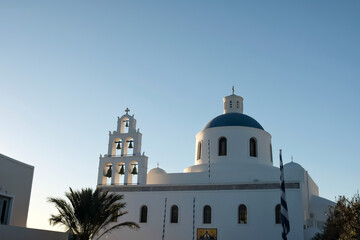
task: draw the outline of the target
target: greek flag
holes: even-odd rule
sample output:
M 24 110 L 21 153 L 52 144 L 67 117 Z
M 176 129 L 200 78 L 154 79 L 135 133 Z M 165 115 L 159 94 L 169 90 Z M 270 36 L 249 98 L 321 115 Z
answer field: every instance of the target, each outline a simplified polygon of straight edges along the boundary
M 281 185 L 281 222 L 283 230 L 282 235 L 283 240 L 287 240 L 287 235 L 290 231 L 290 227 L 288 215 L 288 211 L 286 199 L 285 190 L 285 186 L 284 175 L 282 157 L 282 153 L 280 149 L 280 169 L 281 173 L 280 177 Z

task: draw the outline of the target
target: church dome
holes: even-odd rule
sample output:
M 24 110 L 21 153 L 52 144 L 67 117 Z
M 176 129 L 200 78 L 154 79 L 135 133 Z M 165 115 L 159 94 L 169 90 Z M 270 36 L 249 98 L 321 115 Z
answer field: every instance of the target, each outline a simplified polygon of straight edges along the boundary
M 303 169 L 303 167 L 299 164 L 292 161 L 293 162 L 290 162 L 284 165 L 285 168 L 296 168 Z
M 166 174 L 166 171 L 158 167 L 156 168 L 151 169 L 148 173 L 148 175 L 159 174 Z
M 246 114 L 234 112 L 228 112 L 230 113 L 223 114 L 218 116 L 213 119 L 205 126 L 204 130 L 210 128 L 218 127 L 233 126 L 239 126 L 250 127 L 259 129 L 264 130 L 264 128 L 254 119 Z

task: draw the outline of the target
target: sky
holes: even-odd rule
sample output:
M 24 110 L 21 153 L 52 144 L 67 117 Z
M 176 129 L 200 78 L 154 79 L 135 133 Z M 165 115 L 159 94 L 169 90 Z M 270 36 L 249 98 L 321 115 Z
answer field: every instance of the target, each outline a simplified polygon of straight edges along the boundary
M 100 154 L 107 154 L 108 132 L 116 130 L 117 117 L 125 114 L 124 110 L 128 107 L 137 120 L 137 126 L 143 134 L 142 149 L 149 158 L 149 170 L 158 164 L 168 172 L 180 172 L 195 162 L 195 135 L 213 118 L 222 113 L 222 97 L 232 94 L 231 87 L 235 86 L 235 93 L 244 98 L 244 113 L 256 119 L 272 137 L 274 165 L 278 166 L 278 150 L 282 149 L 284 163 L 294 161 L 302 165 L 319 186 L 320 196 L 333 200 L 340 195 L 351 197 L 358 191 L 360 183 L 360 158 L 358 154 L 360 130 L 360 47 L 360 1 L 340 1 L 326 0 L 312 1 L 212 1 L 139 1 L 77 1 L 1 0 L 0 8 L 0 153 L 35 167 L 27 227 L 63 231 L 63 228 L 49 226 L 50 213 L 56 213 L 56 209 L 47 201 L 47 197 L 62 197 L 69 188 L 77 189 L 96 186 Z

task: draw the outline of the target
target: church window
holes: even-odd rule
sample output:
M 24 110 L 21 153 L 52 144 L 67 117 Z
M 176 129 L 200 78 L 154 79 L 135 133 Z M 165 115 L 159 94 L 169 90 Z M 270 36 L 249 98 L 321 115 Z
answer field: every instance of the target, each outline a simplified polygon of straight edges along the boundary
M 251 138 L 249 142 L 250 144 L 250 156 L 253 157 L 257 157 L 257 151 L 256 140 L 253 136 L 253 138 Z
M 171 207 L 171 223 L 178 223 L 178 212 L 179 214 L 178 206 L 174 205 Z
M 146 223 L 147 221 L 147 216 L 148 210 L 147 205 L 146 207 L 145 205 L 141 207 L 140 220 L 141 223 Z
M 241 204 L 238 209 L 238 223 L 241 224 L 247 224 L 247 207 L 243 204 Z
M 230 101 L 230 108 L 232 108 L 232 101 Z
M 237 108 L 239 108 L 239 101 L 237 101 Z
M 227 139 L 225 137 L 221 137 L 219 140 L 219 154 L 217 155 L 222 156 L 226 156 L 227 154 Z
M 277 206 L 276 204 L 275 211 L 275 222 L 276 224 L 280 224 L 281 222 L 281 208 L 279 203 Z
M 201 141 L 198 142 L 197 151 L 197 160 L 201 159 L 201 155 L 202 151 L 201 153 L 202 149 L 202 145 Z
M 203 210 L 203 223 L 206 224 L 210 224 L 211 222 L 211 207 L 208 205 L 206 205 Z

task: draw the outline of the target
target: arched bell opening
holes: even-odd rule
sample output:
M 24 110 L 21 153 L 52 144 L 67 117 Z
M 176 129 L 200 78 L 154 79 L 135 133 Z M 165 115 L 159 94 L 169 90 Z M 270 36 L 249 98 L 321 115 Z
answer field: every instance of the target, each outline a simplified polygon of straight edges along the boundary
M 123 119 L 122 117 L 121 124 L 120 133 L 127 133 L 129 132 L 130 120 L 128 117 L 124 117 Z
M 111 185 L 112 175 L 112 170 L 113 172 L 112 165 L 111 163 L 107 163 L 104 165 L 103 172 L 103 182 L 102 180 L 103 185 Z
M 124 156 L 134 156 L 134 139 L 130 137 L 127 137 L 123 145 L 124 146 L 123 153 Z
M 113 155 L 117 156 L 121 156 L 122 154 L 123 142 L 121 138 L 115 138 L 114 140 L 112 150 L 113 148 Z
M 133 185 L 137 185 L 138 183 L 138 166 L 139 168 L 138 163 L 137 161 L 131 161 L 128 166 L 128 184 Z
M 125 177 L 126 167 L 124 162 L 118 162 L 116 170 L 115 181 L 116 184 L 124 185 L 125 183 Z

